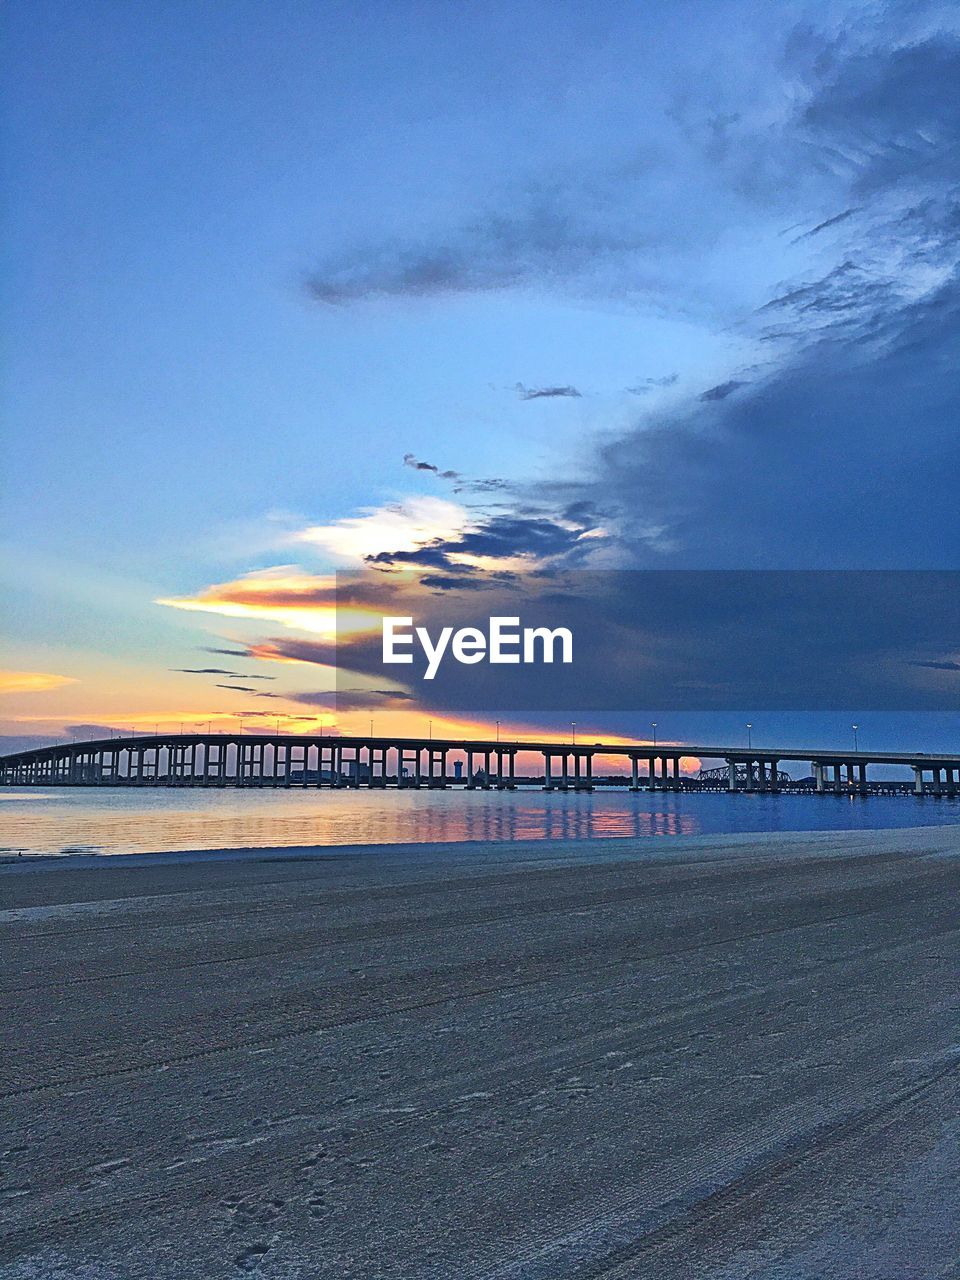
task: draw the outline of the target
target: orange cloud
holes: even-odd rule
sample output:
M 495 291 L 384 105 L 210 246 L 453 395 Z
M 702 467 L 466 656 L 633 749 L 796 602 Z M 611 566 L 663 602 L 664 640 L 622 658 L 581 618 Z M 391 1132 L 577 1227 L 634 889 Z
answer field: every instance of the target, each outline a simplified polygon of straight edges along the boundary
M 293 566 L 278 566 L 268 569 L 255 571 L 231 582 L 213 585 L 192 596 L 157 599 L 155 603 L 187 611 L 206 612 L 234 618 L 278 622 L 285 626 L 333 639 L 339 634 L 379 628 L 380 613 L 357 604 L 349 609 L 337 608 L 337 584 L 334 575 L 314 575 Z
M 15 671 L 0 671 L 0 694 L 39 692 L 56 689 L 76 682 L 75 678 L 57 674 Z

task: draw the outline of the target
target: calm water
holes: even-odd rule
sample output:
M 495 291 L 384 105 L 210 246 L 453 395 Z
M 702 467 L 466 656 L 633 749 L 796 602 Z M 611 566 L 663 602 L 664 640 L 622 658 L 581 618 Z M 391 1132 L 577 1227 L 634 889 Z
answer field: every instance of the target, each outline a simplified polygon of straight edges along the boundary
M 241 847 L 520 840 L 689 835 L 767 831 L 894 828 L 960 822 L 960 800 L 928 797 L 847 797 L 804 795 L 648 794 L 613 791 L 587 793 L 419 791 L 387 792 L 168 791 L 0 789 L 0 850 L 5 852 L 90 853 L 114 854 Z

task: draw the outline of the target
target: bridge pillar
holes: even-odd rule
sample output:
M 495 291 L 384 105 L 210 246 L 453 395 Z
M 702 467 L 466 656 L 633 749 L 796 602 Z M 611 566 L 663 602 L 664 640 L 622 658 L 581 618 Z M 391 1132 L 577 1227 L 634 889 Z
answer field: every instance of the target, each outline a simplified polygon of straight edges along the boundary
M 437 750 L 430 748 L 428 752 L 428 786 L 437 789 L 442 789 L 446 787 L 446 749 Z
M 842 766 L 840 762 L 833 764 L 833 791 L 838 794 L 842 792 Z
M 924 794 L 923 767 L 918 765 L 912 766 L 914 774 L 914 793 L 918 795 Z
M 656 791 L 656 763 L 655 758 L 651 756 L 647 759 L 648 771 L 648 791 Z
M 736 792 L 738 789 L 737 768 L 736 761 L 732 759 L 726 760 L 727 768 L 727 788 L 729 792 Z
M 630 757 L 631 769 L 631 782 L 630 789 L 633 793 L 639 791 L 639 782 L 638 757 L 634 755 Z
M 933 768 L 932 772 L 933 784 L 933 794 L 938 797 L 942 795 L 942 784 L 941 780 L 942 772 L 941 768 L 938 766 Z
M 866 794 L 868 789 L 866 771 L 867 766 L 864 762 L 857 765 L 858 775 L 858 791 L 862 794 Z

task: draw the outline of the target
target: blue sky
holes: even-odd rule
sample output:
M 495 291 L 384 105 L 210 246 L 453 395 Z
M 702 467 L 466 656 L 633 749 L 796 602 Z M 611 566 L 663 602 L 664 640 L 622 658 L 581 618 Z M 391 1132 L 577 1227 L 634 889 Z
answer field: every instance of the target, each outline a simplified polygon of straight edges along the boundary
M 957 263 L 960 256 L 960 42 L 955 8 L 932 4 L 375 4 L 13 3 L 6 9 L 5 418 L 3 525 L 11 616 L 5 665 L 58 675 L 71 684 L 15 695 L 6 730 L 52 732 L 57 723 L 236 713 L 236 697 L 170 672 L 207 644 L 258 645 L 275 638 L 276 619 L 155 604 L 230 596 L 229 584 L 289 566 L 308 576 L 409 547 L 381 513 L 400 510 L 416 545 L 462 541 L 463 529 L 497 534 L 504 555 L 530 556 L 532 521 L 587 539 L 596 563 L 662 567 L 958 567 Z M 284 692 L 309 691 L 316 673 L 283 665 Z M 342 523 L 360 517 L 370 524 L 345 547 Z M 123 667 L 118 691 L 104 689 L 105 672 Z M 457 478 L 403 463 L 407 454 Z

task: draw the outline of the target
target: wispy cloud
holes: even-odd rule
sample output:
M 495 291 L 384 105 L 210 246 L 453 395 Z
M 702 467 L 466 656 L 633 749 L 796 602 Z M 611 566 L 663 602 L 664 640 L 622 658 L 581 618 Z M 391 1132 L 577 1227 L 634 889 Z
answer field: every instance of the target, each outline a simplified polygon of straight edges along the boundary
M 439 297 L 506 289 L 549 280 L 557 285 L 609 273 L 609 287 L 623 288 L 622 265 L 659 235 L 649 217 L 640 217 L 641 210 L 624 208 L 624 191 L 638 189 L 637 177 L 656 162 L 649 156 L 640 162 L 619 163 L 561 176 L 529 177 L 490 199 L 491 209 L 476 212 L 460 225 L 421 241 L 372 243 L 333 256 L 305 276 L 307 292 L 315 301 L 329 305 L 344 305 L 379 297 Z
M 176 673 L 203 675 L 216 675 L 248 680 L 269 680 L 276 678 L 272 676 L 240 673 L 225 669 L 217 668 L 171 668 L 170 670 Z M 243 656 L 239 651 L 237 656 Z
M 518 382 L 515 387 L 520 399 L 526 401 L 549 398 L 581 398 L 581 392 L 576 388 L 570 385 L 562 386 L 549 386 L 533 388 L 527 387 L 523 384 Z
M 853 50 L 812 38 L 803 56 L 801 97 L 764 139 L 747 116 L 730 123 L 716 161 L 730 180 L 775 211 L 794 199 L 811 253 L 810 267 L 774 289 L 751 329 L 770 352 L 765 362 L 738 370 L 703 393 L 609 435 L 579 479 L 543 487 L 543 494 L 581 497 L 611 513 L 607 523 L 622 560 L 631 564 L 801 567 L 950 565 L 959 557 L 954 476 L 960 473 L 960 401 L 953 357 L 960 320 L 960 97 L 946 88 L 960 73 L 960 38 L 942 31 L 911 44 Z M 802 217 L 812 191 L 821 207 L 829 197 L 842 212 L 818 221 Z
M 500 570 L 527 569 L 561 558 L 568 563 L 586 558 L 595 551 L 606 533 L 598 524 L 592 507 L 571 508 L 558 517 L 544 512 L 495 514 L 482 518 L 473 529 L 455 538 L 435 539 L 412 550 L 386 550 L 366 557 L 367 564 L 374 566 L 404 566 L 435 570 L 468 569 Z
M 358 688 L 339 688 L 335 691 L 302 692 L 291 695 L 292 701 L 322 709 L 343 713 L 363 709 L 379 709 L 404 708 L 418 699 L 413 694 L 403 690 L 356 687 Z
M 743 380 L 731 379 L 708 389 L 699 396 L 700 402 L 707 402 L 723 400 L 747 384 Z
M 659 388 L 665 388 L 676 384 L 679 378 L 679 373 L 672 373 L 661 377 L 649 377 L 625 389 L 629 393 L 635 395 L 645 395 Z
M 238 684 L 217 683 L 214 687 L 235 692 L 242 692 L 260 698 L 278 699 L 286 696 L 271 692 L 259 690 L 251 687 Z
M 795 237 L 791 243 L 795 245 L 815 236 L 831 227 L 837 226 L 856 214 L 862 211 L 863 206 L 854 206 L 824 220 L 808 230 Z
M 159 598 L 156 603 L 181 610 L 209 613 L 232 618 L 282 622 L 285 626 L 332 635 L 336 630 L 336 581 L 333 576 L 309 574 L 296 566 L 284 565 L 253 572 L 235 580 L 210 586 L 191 596 Z
M 76 682 L 75 678 L 52 673 L 30 672 L 5 670 L 0 672 L 0 694 L 26 693 L 43 692 L 60 688 Z
M 411 453 L 406 453 L 403 459 L 404 465 L 420 472 L 434 473 L 441 478 L 451 480 L 461 480 L 462 476 L 457 471 L 448 469 L 442 470 L 434 464 L 418 459 Z
M 462 504 L 447 499 L 430 496 L 417 496 L 384 506 L 369 508 L 354 516 L 345 517 L 327 524 L 309 526 L 295 536 L 295 541 L 314 545 L 350 563 L 358 563 L 366 556 L 377 553 L 387 547 L 411 552 L 432 539 L 449 539 L 461 535 L 471 524 L 471 514 Z

